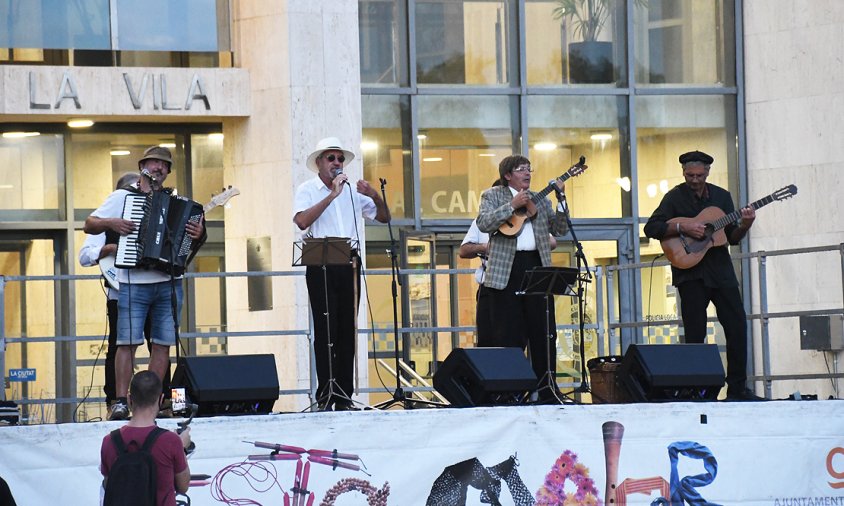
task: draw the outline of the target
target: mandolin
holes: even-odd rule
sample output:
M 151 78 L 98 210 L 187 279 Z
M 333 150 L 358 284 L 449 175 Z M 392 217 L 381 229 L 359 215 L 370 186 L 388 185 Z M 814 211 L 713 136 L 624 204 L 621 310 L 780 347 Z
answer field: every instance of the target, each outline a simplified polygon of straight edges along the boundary
M 688 269 L 697 265 L 711 247 L 721 246 L 727 243 L 726 235 L 723 229 L 726 225 L 736 222 L 741 216 L 740 209 L 726 215 L 719 207 L 712 206 L 704 209 L 695 217 L 691 218 L 683 217 L 674 218 L 667 221 L 670 227 L 677 223 L 704 222 L 706 230 L 704 238 L 698 239 L 683 235 L 668 238 L 661 241 L 661 246 L 667 258 L 674 267 L 681 269 Z M 746 206 L 756 210 L 774 201 L 780 201 L 797 195 L 797 187 L 792 184 Z
M 531 206 L 526 206 L 515 210 L 511 217 L 509 218 L 499 227 L 498 232 L 505 235 L 512 236 L 517 235 L 521 230 L 526 220 L 532 217 L 535 213 L 529 213 L 527 208 Z M 585 161 L 585 157 L 581 156 L 578 162 L 559 177 L 563 183 L 571 177 L 578 176 L 586 170 Z M 531 197 L 531 201 L 535 206 L 551 192 L 555 189 L 555 181 L 551 181 L 546 188 L 536 193 Z

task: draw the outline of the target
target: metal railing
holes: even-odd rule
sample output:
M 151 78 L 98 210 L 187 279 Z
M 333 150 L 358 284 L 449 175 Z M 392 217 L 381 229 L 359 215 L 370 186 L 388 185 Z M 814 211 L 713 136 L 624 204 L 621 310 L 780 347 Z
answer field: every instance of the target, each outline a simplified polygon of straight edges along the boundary
M 818 254 L 838 251 L 840 256 L 840 279 L 844 281 L 844 244 L 773 251 L 761 251 L 733 255 L 748 265 L 755 259 L 755 287 L 758 300 L 752 303 L 759 311 L 748 313 L 749 325 L 753 326 L 750 336 L 758 336 L 761 343 L 761 350 L 752 349 L 749 358 L 751 364 L 761 358 L 762 372 L 751 376 L 751 380 L 764 382 L 766 396 L 771 397 L 771 385 L 773 381 L 824 379 L 832 380 L 834 391 L 838 393 L 838 381 L 844 374 L 838 372 L 838 353 L 833 354 L 833 371 L 803 374 L 773 373 L 772 368 L 770 327 L 772 320 L 805 316 L 844 314 L 844 304 L 820 309 L 773 312 L 769 310 L 768 277 L 768 260 L 774 257 Z M 661 321 L 621 319 L 616 315 L 617 296 L 614 292 L 615 277 L 622 271 L 635 270 L 670 265 L 666 261 L 593 268 L 596 305 L 594 309 L 595 323 L 584 324 L 584 329 L 597 334 L 597 355 L 621 354 L 623 345 L 620 333 L 622 329 L 639 329 L 634 342 L 645 342 L 646 338 L 640 330 L 655 325 L 678 327 L 682 324 L 679 319 Z M 0 371 L 6 372 L 5 353 L 7 344 L 26 344 L 47 342 L 64 343 L 87 341 L 102 341 L 103 335 L 75 335 L 72 331 L 68 335 L 8 337 L 5 333 L 5 297 L 7 284 L 40 281 L 56 282 L 100 279 L 100 275 L 81 275 L 21 276 L 0 276 Z M 214 337 L 286 337 L 305 336 L 311 341 L 312 329 L 309 322 L 307 329 L 277 330 L 187 332 L 179 333 L 182 340 Z M 263 276 L 303 276 L 305 271 L 275 271 L 271 272 L 186 273 L 185 278 L 225 278 Z M 78 404 L 84 399 L 88 402 L 103 402 L 101 397 L 73 397 L 13 399 L 21 405 Z M 397 329 L 399 335 L 424 332 L 433 333 L 475 332 L 475 326 L 461 326 L 401 327 Z M 470 279 L 475 269 L 401 269 L 399 275 L 442 274 L 453 275 Z M 394 330 L 391 323 L 379 328 L 360 327 L 358 332 L 368 336 L 374 334 L 393 334 Z M 315 387 L 312 373 L 311 387 L 307 389 L 280 390 L 280 395 L 307 395 L 313 399 Z M 557 331 L 578 332 L 580 328 L 577 323 L 560 325 L 558 316 Z M 391 276 L 389 269 L 365 270 L 365 276 Z M 410 386 L 405 389 L 411 392 L 430 392 L 433 388 L 421 382 L 421 386 Z M 385 393 L 384 388 L 361 388 L 360 392 Z M 431 313 L 437 312 L 437 300 L 431 298 Z M 6 397 L 4 389 L 0 394 L 0 401 Z M 408 365 L 400 364 L 403 369 Z
M 748 311 L 748 324 L 758 323 L 758 329 L 755 325 L 749 333 L 752 343 L 757 335 L 761 343 L 761 351 L 752 347 L 748 359 L 750 364 L 755 364 L 757 358 L 761 358 L 762 372 L 748 377 L 750 381 L 763 381 L 766 397 L 772 398 L 772 381 L 827 379 L 833 380 L 833 389 L 838 398 L 840 391 L 838 381 L 844 374 L 839 372 L 839 350 L 833 350 L 833 366 L 831 371 L 819 373 L 794 374 L 784 373 L 775 374 L 772 369 L 771 348 L 771 320 L 813 316 L 844 315 L 844 244 L 766 251 L 759 251 L 732 255 L 733 259 L 742 260 L 744 265 L 752 267 L 755 285 L 751 285 L 758 300 L 753 300 L 752 304 L 754 311 Z M 841 283 L 842 298 L 838 305 L 819 309 L 774 312 L 769 309 L 768 264 L 770 258 L 824 253 L 825 252 L 838 252 L 840 263 L 838 282 Z M 639 329 L 654 325 L 654 320 L 619 321 L 613 313 L 614 305 L 611 301 L 608 305 L 609 318 L 608 327 L 610 347 L 617 350 L 621 346 L 619 331 L 625 328 Z M 671 265 L 667 260 L 653 262 L 610 266 L 606 268 L 606 277 L 608 300 L 614 301 L 613 282 L 616 272 Z M 679 318 L 673 320 L 664 320 L 657 323 L 664 325 L 681 326 L 682 322 Z M 804 301 L 785 301 L 781 305 L 810 305 Z M 717 318 L 711 317 L 708 321 L 717 322 Z M 745 293 L 745 300 L 749 299 Z M 644 338 L 637 341 L 644 342 Z

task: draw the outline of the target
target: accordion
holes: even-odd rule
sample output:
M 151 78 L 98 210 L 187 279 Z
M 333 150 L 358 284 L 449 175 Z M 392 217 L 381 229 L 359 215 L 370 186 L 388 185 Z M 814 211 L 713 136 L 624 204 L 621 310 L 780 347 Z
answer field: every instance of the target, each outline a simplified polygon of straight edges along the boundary
M 122 218 L 134 222 L 136 226 L 135 230 L 128 235 L 120 237 L 117 248 L 115 265 L 120 268 L 141 268 L 154 269 L 172 275 L 181 276 L 202 242 L 192 240 L 184 228 L 188 222 L 200 222 L 204 208 L 198 203 L 184 197 L 171 195 L 164 191 L 154 191 L 148 194 L 131 193 L 125 198 Z

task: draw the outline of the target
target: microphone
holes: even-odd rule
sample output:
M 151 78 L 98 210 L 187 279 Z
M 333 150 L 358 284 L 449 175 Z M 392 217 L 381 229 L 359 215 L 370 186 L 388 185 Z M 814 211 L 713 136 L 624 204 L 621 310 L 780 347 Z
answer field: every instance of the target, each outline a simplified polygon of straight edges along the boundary
M 553 186 L 553 188 L 559 201 L 565 201 L 565 195 L 559 188 L 556 184 L 556 180 L 551 180 L 550 182 L 549 180 L 549 185 Z
M 555 183 L 556 180 L 552 180 L 548 183 L 553 186 L 555 192 L 558 200 L 559 205 L 560 205 L 563 212 L 567 213 L 568 209 L 567 208 L 567 203 L 565 195 L 558 187 Z
M 344 174 L 344 171 L 342 167 L 340 167 L 334 171 L 334 176 L 335 178 L 342 174 Z M 346 181 L 344 181 L 345 184 L 350 186 L 350 185 L 347 179 Z
M 156 183 L 158 182 L 156 178 L 146 169 L 142 169 L 141 173 L 145 176 L 150 179 L 151 182 Z

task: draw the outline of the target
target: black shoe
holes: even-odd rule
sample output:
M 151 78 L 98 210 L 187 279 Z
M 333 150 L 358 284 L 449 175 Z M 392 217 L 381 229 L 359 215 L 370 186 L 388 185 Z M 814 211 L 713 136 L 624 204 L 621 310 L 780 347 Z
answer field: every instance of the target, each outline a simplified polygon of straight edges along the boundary
M 354 411 L 359 410 L 352 401 L 341 400 L 339 401 L 335 401 L 334 406 L 334 411 Z
M 767 399 L 759 396 L 755 394 L 752 390 L 746 388 L 737 392 L 728 390 L 726 400 L 731 401 L 766 401 Z

